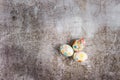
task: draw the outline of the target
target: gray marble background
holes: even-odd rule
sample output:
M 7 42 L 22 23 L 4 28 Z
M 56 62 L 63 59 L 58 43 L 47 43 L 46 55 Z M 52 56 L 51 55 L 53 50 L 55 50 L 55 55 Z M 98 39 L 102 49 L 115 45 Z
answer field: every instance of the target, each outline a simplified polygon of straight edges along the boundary
M 120 0 L 0 0 L 0 80 L 120 80 Z M 59 52 L 59 48 L 61 44 L 67 44 L 65 43 L 71 44 L 72 40 L 76 39 L 81 37 L 85 37 L 87 44 L 84 50 L 88 55 L 89 57 L 87 61 L 80 63 L 76 62 L 71 58 L 66 58 Z

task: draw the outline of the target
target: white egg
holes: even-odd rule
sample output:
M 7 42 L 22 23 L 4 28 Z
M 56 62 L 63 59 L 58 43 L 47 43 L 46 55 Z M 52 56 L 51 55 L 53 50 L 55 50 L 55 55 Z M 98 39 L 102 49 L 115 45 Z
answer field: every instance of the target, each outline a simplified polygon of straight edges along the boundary
M 73 58 L 75 61 L 82 62 L 88 59 L 88 55 L 84 52 L 75 52 Z
M 72 56 L 74 52 L 71 46 L 70 46 L 66 44 L 60 46 L 60 51 L 64 56 L 68 57 Z

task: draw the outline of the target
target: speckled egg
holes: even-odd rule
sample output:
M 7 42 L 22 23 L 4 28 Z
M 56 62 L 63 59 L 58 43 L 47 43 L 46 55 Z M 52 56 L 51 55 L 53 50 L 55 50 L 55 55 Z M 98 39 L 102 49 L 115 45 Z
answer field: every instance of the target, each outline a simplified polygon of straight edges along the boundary
M 88 59 L 88 55 L 84 52 L 75 52 L 73 58 L 75 61 L 82 62 Z
M 68 57 L 72 56 L 74 52 L 71 46 L 70 46 L 66 44 L 62 45 L 60 47 L 60 52 L 67 57 Z
M 84 49 L 85 45 L 85 40 L 83 39 L 78 39 L 80 40 L 75 40 L 72 46 L 74 51 L 80 51 Z

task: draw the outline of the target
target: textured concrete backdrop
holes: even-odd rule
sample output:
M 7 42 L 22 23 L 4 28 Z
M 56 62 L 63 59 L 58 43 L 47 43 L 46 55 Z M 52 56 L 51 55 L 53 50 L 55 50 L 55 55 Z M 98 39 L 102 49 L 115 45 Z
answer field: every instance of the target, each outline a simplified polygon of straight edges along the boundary
M 0 0 L 0 80 L 120 80 L 120 0 Z M 80 63 L 76 62 L 71 58 L 66 58 L 60 54 L 59 49 L 60 44 L 70 43 L 74 39 L 80 38 L 81 37 L 85 37 L 87 44 L 84 50 L 89 56 L 88 60 L 84 62 Z

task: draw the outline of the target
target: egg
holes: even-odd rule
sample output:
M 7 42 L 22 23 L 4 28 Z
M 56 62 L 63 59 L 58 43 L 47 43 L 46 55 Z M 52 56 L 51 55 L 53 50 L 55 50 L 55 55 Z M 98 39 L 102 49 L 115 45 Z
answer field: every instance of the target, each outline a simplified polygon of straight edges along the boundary
M 66 44 L 60 46 L 60 51 L 64 56 L 68 57 L 72 56 L 74 52 L 71 46 L 70 46 Z
M 85 40 L 82 38 L 83 39 L 75 40 L 72 46 L 74 51 L 77 51 L 75 52 L 83 50 L 85 46 Z
M 88 59 L 88 55 L 84 52 L 75 52 L 73 56 L 73 59 L 78 62 L 82 62 Z

